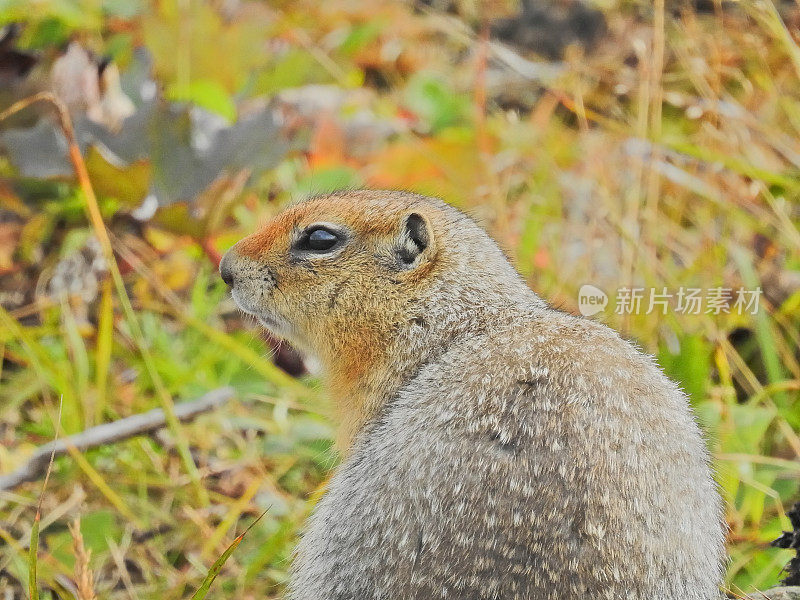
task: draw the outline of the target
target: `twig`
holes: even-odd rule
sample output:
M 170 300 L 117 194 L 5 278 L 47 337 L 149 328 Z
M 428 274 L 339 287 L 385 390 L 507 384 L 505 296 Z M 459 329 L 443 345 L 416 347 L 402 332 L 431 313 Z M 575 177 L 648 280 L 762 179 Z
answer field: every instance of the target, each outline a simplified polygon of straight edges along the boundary
M 488 50 L 491 57 L 503 64 L 507 70 L 512 71 L 522 78 L 547 86 L 567 71 L 563 63 L 534 62 L 520 55 L 508 46 L 496 41 L 488 40 Z M 456 38 L 462 43 L 471 47 L 476 44 L 475 35 L 465 23 L 456 17 L 442 14 L 431 8 L 420 6 L 420 10 L 432 17 L 439 25 L 440 29 Z M 482 43 L 479 39 L 477 43 Z
M 45 473 L 51 456 L 62 456 L 68 453 L 71 447 L 81 451 L 128 439 L 135 436 L 151 433 L 167 425 L 167 420 L 163 409 L 159 408 L 109 423 L 96 426 L 74 435 L 41 446 L 25 464 L 8 475 L 0 476 L 0 491 L 9 490 L 25 482 L 34 481 Z M 225 387 L 212 391 L 194 401 L 175 404 L 175 416 L 182 422 L 189 421 L 201 414 L 215 409 L 228 401 L 233 395 L 233 389 Z
M 60 118 L 60 108 L 57 103 L 60 102 L 51 92 L 41 92 L 18 101 L 0 113 L 0 122 L 36 103 L 43 102 L 55 104 Z M 71 131 L 71 125 L 60 122 L 61 126 L 64 127 L 69 126 Z
M 526 79 L 546 85 L 551 83 L 565 72 L 566 69 L 563 63 L 549 63 L 535 62 L 527 59 L 515 52 L 509 47 L 498 42 L 489 41 L 489 49 L 492 56 L 518 75 Z

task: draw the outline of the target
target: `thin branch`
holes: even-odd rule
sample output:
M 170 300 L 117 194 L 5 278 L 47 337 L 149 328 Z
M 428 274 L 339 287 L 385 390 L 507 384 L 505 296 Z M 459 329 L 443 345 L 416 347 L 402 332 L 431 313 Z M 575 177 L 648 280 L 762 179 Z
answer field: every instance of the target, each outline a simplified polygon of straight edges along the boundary
M 46 473 L 51 456 L 57 457 L 67 454 L 71 448 L 83 451 L 128 439 L 132 437 L 151 433 L 167 425 L 167 419 L 163 409 L 159 408 L 109 423 L 99 425 L 65 438 L 41 446 L 25 464 L 8 475 L 0 476 L 0 491 L 12 489 L 25 482 L 37 480 Z M 212 391 L 196 400 L 175 405 L 175 417 L 182 422 L 190 421 L 201 414 L 215 409 L 227 402 L 234 394 L 233 389 L 225 387 Z
M 62 116 L 67 110 L 63 102 L 50 92 L 41 92 L 18 101 L 14 103 L 4 111 L 0 112 L 0 122 L 36 103 L 43 102 L 50 103 L 54 107 L 59 118 L 59 123 L 68 138 L 74 136 L 73 130 L 70 122 L 63 119 Z

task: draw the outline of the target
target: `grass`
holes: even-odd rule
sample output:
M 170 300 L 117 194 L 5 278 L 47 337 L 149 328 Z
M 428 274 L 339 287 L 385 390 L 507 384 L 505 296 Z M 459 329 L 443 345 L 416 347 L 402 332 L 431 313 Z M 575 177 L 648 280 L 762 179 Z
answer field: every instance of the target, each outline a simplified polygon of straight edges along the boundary
M 57 2 L 37 3 L 30 12 L 0 8 L 0 16 L 28 23 L 20 44 L 51 51 L 64 35 L 77 35 L 89 46 L 114 56 L 124 74 L 138 39 L 151 50 L 158 82 L 175 91 L 213 89 L 213 101 L 231 110 L 220 89 L 236 101 L 307 83 L 332 83 L 352 90 L 371 88 L 366 106 L 374 114 L 412 125 L 358 153 L 345 143 L 339 119 L 316 124 L 307 152 L 292 151 L 275 167 L 252 179 L 201 243 L 155 222 L 129 231 L 113 192 L 98 193 L 94 218 L 86 218 L 86 181 L 42 185 L 44 197 L 23 193 L 8 163 L 0 163 L 1 182 L 17 182 L 0 196 L 0 209 L 19 215 L 22 229 L 12 262 L 44 278 L 71 242 L 107 230 L 120 270 L 100 279 L 96 300 L 44 297 L 0 315 L 0 472 L 14 469 L 39 445 L 54 438 L 60 397 L 66 434 L 232 384 L 239 400 L 190 424 L 56 460 L 47 491 L 36 482 L 0 495 L 0 589 L 45 598 L 70 597 L 65 581 L 93 571 L 95 591 L 100 598 L 281 597 L 295 537 L 337 459 L 330 445 L 335 431 L 315 378 L 290 379 L 271 363 L 269 347 L 235 309 L 205 254 L 222 250 L 294 199 L 343 185 L 402 188 L 445 197 L 487 226 L 534 289 L 558 307 L 576 312 L 579 286 L 589 282 L 611 295 L 611 305 L 597 317 L 641 344 L 687 392 L 708 439 L 730 526 L 727 588 L 740 593 L 774 585 L 790 554 L 768 545 L 788 523 L 784 511 L 800 494 L 800 290 L 781 284 L 800 270 L 800 84 L 796 30 L 767 3 L 743 2 L 732 12 L 675 14 L 664 4 L 606 3 L 609 37 L 593 52 L 567 51 L 563 72 L 519 110 L 513 102 L 500 103 L 487 48 L 454 17 L 393 3 L 334 2 L 250 4 L 231 17 L 209 3 L 144 3 L 130 14 L 110 14 L 87 2 L 80 18 Z M 668 288 L 761 287 L 766 292 L 758 314 L 615 313 L 615 290 L 624 287 Z M 86 550 L 76 564 L 74 545 L 78 533 Z M 117 190 L 95 174 L 97 190 Z M 176 59 L 174 39 L 186 42 Z M 491 10 L 510 11 L 501 1 Z M 68 526 L 80 514 L 80 528 Z

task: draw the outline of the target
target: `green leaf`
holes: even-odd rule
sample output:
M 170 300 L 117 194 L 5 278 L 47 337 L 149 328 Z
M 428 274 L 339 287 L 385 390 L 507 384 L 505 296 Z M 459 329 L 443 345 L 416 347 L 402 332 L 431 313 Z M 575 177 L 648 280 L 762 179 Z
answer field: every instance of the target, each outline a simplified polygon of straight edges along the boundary
M 352 28 L 339 47 L 340 52 L 347 56 L 351 56 L 366 46 L 378 37 L 383 29 L 383 23 L 377 22 L 369 22 L 362 25 L 358 25 Z
M 695 334 L 682 337 L 679 341 L 679 352 L 675 355 L 665 346 L 658 352 L 658 361 L 662 366 L 669 377 L 678 381 L 683 389 L 690 397 L 693 404 L 700 402 L 706 396 L 706 387 L 711 369 L 712 347 L 703 335 Z
M 459 96 L 442 81 L 432 74 L 428 73 L 420 73 L 411 80 L 406 91 L 405 99 L 407 107 L 424 121 L 431 132 L 435 132 L 443 128 L 459 124 L 465 120 L 469 110 L 469 100 L 464 96 Z
M 768 429 L 775 418 L 775 414 L 772 409 L 758 406 L 742 405 L 733 405 L 728 408 L 734 427 L 732 431 L 725 432 L 722 438 L 723 450 L 728 452 L 760 455 L 764 452 L 763 444 Z
M 54 18 L 46 18 L 37 24 L 28 36 L 30 48 L 46 48 L 60 45 L 66 43 L 69 39 L 71 32 L 70 28 L 61 20 Z
M 130 209 L 138 207 L 147 194 L 150 183 L 152 170 L 149 161 L 141 160 L 134 162 L 127 166 L 118 166 L 108 161 L 94 146 L 87 151 L 85 162 L 97 196 L 114 198 Z
M 291 48 L 288 51 L 261 73 L 257 75 L 253 87 L 253 93 L 267 95 L 274 94 L 284 89 L 295 87 L 311 83 L 327 83 L 331 82 L 331 76 L 317 61 L 310 53 L 303 49 Z
M 362 184 L 360 177 L 354 170 L 348 167 L 341 166 L 316 170 L 297 182 L 292 192 L 292 196 L 298 198 L 306 198 L 321 194 L 330 193 L 345 189 L 352 189 L 360 187 Z
M 199 79 L 185 85 L 173 84 L 167 91 L 167 98 L 174 101 L 181 101 L 190 102 L 200 107 L 220 115 L 230 122 L 235 122 L 237 113 L 236 107 L 230 95 L 220 83 L 206 79 Z
M 117 513 L 111 510 L 97 510 L 83 515 L 81 519 L 81 534 L 84 539 L 84 544 L 96 555 L 107 552 L 109 548 L 109 539 L 113 540 L 117 540 L 121 538 L 123 532 L 117 521 Z

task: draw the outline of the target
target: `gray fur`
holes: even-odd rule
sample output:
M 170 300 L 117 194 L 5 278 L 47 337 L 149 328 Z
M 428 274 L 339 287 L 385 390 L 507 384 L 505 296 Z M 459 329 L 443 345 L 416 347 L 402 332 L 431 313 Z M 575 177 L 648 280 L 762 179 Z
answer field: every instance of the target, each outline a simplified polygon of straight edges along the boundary
M 447 254 L 447 267 L 409 300 L 415 318 L 398 329 L 389 354 L 395 358 L 379 389 L 378 410 L 360 431 L 306 526 L 293 565 L 289 595 L 290 600 L 549 600 L 579 598 L 626 600 L 664 599 L 717 600 L 725 550 L 721 502 L 711 475 L 708 454 L 684 394 L 664 376 L 653 360 L 603 324 L 555 311 L 530 291 L 490 238 L 470 220 L 437 200 L 414 200 L 447 215 L 434 226 L 434 240 Z

